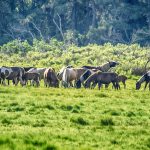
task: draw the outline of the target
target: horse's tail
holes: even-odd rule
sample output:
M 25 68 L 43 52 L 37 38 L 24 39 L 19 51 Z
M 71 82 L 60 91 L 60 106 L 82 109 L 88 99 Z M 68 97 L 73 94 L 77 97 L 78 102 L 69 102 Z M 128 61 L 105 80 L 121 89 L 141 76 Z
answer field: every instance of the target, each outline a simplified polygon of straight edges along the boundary
M 66 68 L 63 73 L 62 80 L 62 84 L 65 86 L 63 87 L 68 87 L 68 83 L 67 72 L 67 68 Z
M 74 84 L 76 84 L 76 88 L 81 88 L 81 80 L 80 79 Z

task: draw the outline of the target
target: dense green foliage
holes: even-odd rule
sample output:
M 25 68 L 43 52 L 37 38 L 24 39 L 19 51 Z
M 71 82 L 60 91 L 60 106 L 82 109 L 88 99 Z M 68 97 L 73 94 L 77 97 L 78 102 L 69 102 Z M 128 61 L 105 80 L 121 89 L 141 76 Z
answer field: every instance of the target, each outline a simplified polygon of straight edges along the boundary
M 149 91 L 135 91 L 135 81 L 129 80 L 127 83 L 127 90 L 116 91 L 110 86 L 108 90 L 102 89 L 100 92 L 98 89 L 92 90 L 78 89 L 58 89 L 39 87 L 41 88 L 27 87 L 22 88 L 21 86 L 15 87 L 11 86 L 8 87 L 0 86 L 0 149 L 13 149 L 17 150 L 32 149 L 45 149 L 43 150 L 62 149 L 102 149 L 106 150 L 113 149 L 126 149 L 135 150 L 140 149 L 148 150 L 150 147 L 150 139 L 149 135 L 150 131 L 149 125 L 150 121 L 149 117 L 150 113 Z
M 118 44 L 115 46 L 109 43 L 102 45 L 88 45 L 83 47 L 79 47 L 74 45 L 67 46 L 67 50 L 64 50 L 64 43 L 62 42 L 58 42 L 57 40 L 53 39 L 48 43 L 47 43 L 43 41 L 34 40 L 33 42 L 33 46 L 29 45 L 27 41 L 21 42 L 17 40 L 7 43 L 0 47 L 0 66 L 4 65 L 7 66 L 19 66 L 26 67 L 24 66 L 46 67 L 53 67 L 57 69 L 57 70 L 64 66 L 68 65 L 72 65 L 75 67 L 80 67 L 84 65 L 93 65 L 97 66 L 107 62 L 109 60 L 114 60 L 120 62 L 120 65 L 113 69 L 118 71 L 118 73 L 123 74 L 131 75 L 132 74 L 136 75 L 140 75 L 144 73 L 145 71 L 145 65 L 147 61 L 150 57 L 150 48 L 148 47 L 141 47 L 137 44 L 130 45 Z M 149 69 L 149 65 L 148 63 L 147 70 Z
M 87 0 L 26 0 L 1 0 L 0 3 L 0 45 L 1 45 L 15 39 L 27 40 L 32 43 L 34 38 L 41 39 L 46 41 L 54 37 L 67 43 L 74 43 L 80 45 L 85 45 L 89 43 L 95 43 L 100 44 L 108 42 L 114 43 L 118 43 L 118 42 L 126 44 L 134 43 L 136 42 L 145 45 L 149 45 L 150 39 L 150 1 L 148 0 Z

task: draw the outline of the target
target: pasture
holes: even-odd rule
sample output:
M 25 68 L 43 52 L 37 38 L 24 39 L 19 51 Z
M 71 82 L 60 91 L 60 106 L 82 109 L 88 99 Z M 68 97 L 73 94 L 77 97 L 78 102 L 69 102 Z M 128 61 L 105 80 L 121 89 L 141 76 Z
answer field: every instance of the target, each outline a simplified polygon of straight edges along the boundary
M 149 91 L 143 91 L 143 87 L 138 91 L 135 90 L 135 80 L 127 80 L 127 89 L 124 90 L 121 84 L 121 90 L 116 91 L 110 87 L 99 91 L 97 87 L 93 90 L 87 89 L 76 89 L 72 88 L 68 89 L 60 88 L 46 88 L 42 86 L 38 88 L 32 87 L 21 87 L 20 85 L 16 87 L 12 86 L 0 86 L 0 149 L 41 149 L 45 150 L 62 149 L 102 149 L 106 150 L 110 149 L 114 150 L 115 149 L 150 149 L 150 96 Z

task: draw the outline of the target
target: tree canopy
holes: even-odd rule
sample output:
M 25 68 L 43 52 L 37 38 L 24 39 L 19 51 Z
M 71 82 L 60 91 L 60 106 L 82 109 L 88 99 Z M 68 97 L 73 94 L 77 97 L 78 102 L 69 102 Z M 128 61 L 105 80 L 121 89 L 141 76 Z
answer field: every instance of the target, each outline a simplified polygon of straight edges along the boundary
M 102 44 L 108 42 L 110 42 L 114 44 L 119 43 L 130 44 L 134 43 L 138 43 L 142 45 L 150 45 L 150 0 L 85 0 L 22 0 L 8 0 L 6 1 L 0 1 L 0 45 L 16 39 L 25 40 L 33 44 L 33 39 L 48 41 L 52 38 L 55 38 L 59 40 L 62 40 L 67 43 L 74 43 L 78 45 L 85 45 L 89 43 L 93 43 Z

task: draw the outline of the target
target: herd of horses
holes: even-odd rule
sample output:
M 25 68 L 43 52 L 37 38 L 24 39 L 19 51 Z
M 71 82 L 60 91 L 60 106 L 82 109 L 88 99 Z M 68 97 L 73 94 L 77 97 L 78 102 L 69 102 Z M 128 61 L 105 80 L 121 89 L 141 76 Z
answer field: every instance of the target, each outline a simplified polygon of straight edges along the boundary
M 40 86 L 40 81 L 44 79 L 44 83 L 45 87 L 57 87 L 62 86 L 66 88 L 70 87 L 81 88 L 82 86 L 85 88 L 94 88 L 97 84 L 99 89 L 101 88 L 104 83 L 106 89 L 109 85 L 111 82 L 113 85 L 112 87 L 118 90 L 120 87 L 119 82 L 123 82 L 124 88 L 126 88 L 126 83 L 127 77 L 123 75 L 118 75 L 117 73 L 108 71 L 112 68 L 115 67 L 120 64 L 119 63 L 115 61 L 108 61 L 108 62 L 100 66 L 83 66 L 79 68 L 75 68 L 72 66 L 68 66 L 64 67 L 57 73 L 54 68 L 44 68 L 24 67 L 8 67 L 4 66 L 0 67 L 0 84 L 5 85 L 6 85 L 6 79 L 8 82 L 8 86 L 10 83 L 10 79 L 14 85 L 18 85 L 19 81 L 22 86 L 25 86 L 29 84 L 28 81 L 30 81 L 30 85 L 33 86 Z M 136 89 L 139 90 L 141 86 L 142 83 L 145 82 L 145 90 L 147 86 L 149 83 L 149 91 L 150 89 L 150 71 L 149 71 L 143 75 L 136 83 Z

